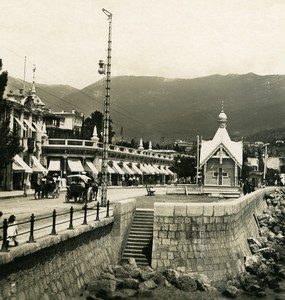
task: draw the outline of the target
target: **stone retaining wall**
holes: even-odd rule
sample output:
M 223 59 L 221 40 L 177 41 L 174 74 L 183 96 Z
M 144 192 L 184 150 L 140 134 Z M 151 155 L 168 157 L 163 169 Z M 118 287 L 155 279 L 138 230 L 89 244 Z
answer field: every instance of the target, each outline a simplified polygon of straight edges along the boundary
M 266 207 L 264 199 L 264 193 L 269 189 L 263 189 L 234 200 L 224 200 L 223 202 L 209 203 L 154 203 L 154 231 L 152 257 L 152 268 L 162 270 L 169 268 L 182 271 L 203 273 L 213 280 L 230 275 L 236 274 L 244 269 L 244 256 L 249 255 L 250 251 L 247 241 L 247 237 L 259 235 L 258 227 L 253 214 L 261 214 Z
M 32 244 L 27 244 L 21 245 L 9 252 L 0 254 L 0 299 L 18 299 L 22 300 L 29 299 L 70 299 L 74 296 L 78 296 L 85 284 L 97 278 L 106 267 L 111 264 L 116 264 L 120 259 L 121 247 L 122 243 L 121 238 L 125 236 L 134 213 L 135 205 L 135 200 L 130 200 L 115 204 L 114 210 L 114 217 L 113 217 L 68 231 L 56 236 L 49 236 Z

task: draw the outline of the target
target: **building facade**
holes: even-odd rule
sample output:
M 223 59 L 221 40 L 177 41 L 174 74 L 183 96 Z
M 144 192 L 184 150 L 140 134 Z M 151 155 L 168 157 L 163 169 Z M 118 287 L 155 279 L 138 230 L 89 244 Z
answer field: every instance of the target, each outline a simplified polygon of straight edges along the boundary
M 222 108 L 222 110 L 218 117 L 218 122 L 219 126 L 213 139 L 208 141 L 203 140 L 201 141 L 200 160 L 200 167 L 203 171 L 203 182 L 204 186 L 220 187 L 221 191 L 225 187 L 238 187 L 241 173 L 243 157 L 243 145 L 241 141 L 235 142 L 231 140 L 226 128 L 227 122 L 227 117 Z

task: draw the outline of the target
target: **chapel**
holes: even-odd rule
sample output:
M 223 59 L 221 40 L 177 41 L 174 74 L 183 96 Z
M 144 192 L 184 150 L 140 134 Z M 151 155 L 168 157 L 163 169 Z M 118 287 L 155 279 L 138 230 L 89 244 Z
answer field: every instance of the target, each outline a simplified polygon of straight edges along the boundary
M 239 179 L 241 174 L 243 157 L 243 145 L 242 141 L 232 141 L 227 130 L 227 116 L 222 108 L 222 109 L 218 117 L 218 122 L 219 126 L 212 140 L 201 140 L 200 159 L 200 167 L 203 171 L 203 181 L 204 187 L 219 187 L 221 192 L 228 187 L 239 187 Z

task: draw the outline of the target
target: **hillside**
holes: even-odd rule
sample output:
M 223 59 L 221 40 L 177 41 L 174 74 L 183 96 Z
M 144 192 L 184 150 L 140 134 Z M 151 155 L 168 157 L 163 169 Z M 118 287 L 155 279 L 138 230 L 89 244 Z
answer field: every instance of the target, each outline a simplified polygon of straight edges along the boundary
M 247 136 L 259 131 L 285 127 L 284 115 L 285 111 L 285 76 L 275 75 L 261 76 L 250 73 L 243 75 L 230 75 L 224 76 L 216 75 L 193 79 L 169 79 L 154 77 L 143 77 L 125 76 L 113 78 L 111 84 L 111 116 L 115 124 L 116 131 L 120 132 L 119 127 L 124 126 L 124 136 L 150 139 L 159 141 L 162 136 L 171 139 L 178 138 L 187 139 L 194 138 L 198 134 L 206 138 L 211 138 L 217 129 L 217 117 L 221 109 L 221 102 L 224 101 L 224 108 L 229 120 L 228 129 L 232 136 Z M 82 103 L 85 110 L 91 111 L 102 108 L 104 89 L 101 81 L 84 88 L 81 92 L 77 92 L 66 97 L 70 103 Z
M 221 104 L 224 100 L 224 109 L 228 117 L 228 130 L 231 136 L 245 137 L 261 131 L 285 127 L 285 76 L 279 75 L 260 76 L 252 73 L 241 75 L 229 75 L 225 76 L 217 75 L 192 79 L 168 79 L 157 77 L 146 77 L 124 76 L 112 78 L 111 85 L 111 104 L 110 113 L 118 137 L 122 126 L 124 130 L 124 138 L 141 138 L 159 143 L 163 136 L 167 142 L 177 138 L 186 139 L 195 139 L 196 135 L 201 135 L 205 138 L 211 138 L 217 129 L 217 117 L 221 109 Z M 43 101 L 54 110 L 69 110 L 73 108 L 84 113 L 87 118 L 95 109 L 103 112 L 104 86 L 104 81 L 99 81 L 79 91 L 67 86 L 51 86 L 37 85 L 37 91 Z M 43 91 L 48 91 L 44 96 Z M 51 94 L 57 96 L 51 98 Z
M 43 101 L 47 107 L 51 107 L 55 111 L 66 110 L 66 107 L 70 104 L 65 102 L 64 97 L 77 91 L 78 90 L 68 85 L 60 85 L 54 84 L 52 85 L 36 83 L 36 90 L 37 94 Z M 8 76 L 8 83 L 6 88 L 5 93 L 9 92 L 11 89 L 15 92 L 22 88 L 23 88 L 23 80 L 15 78 Z M 32 87 L 32 83 L 26 83 L 25 90 L 28 91 Z

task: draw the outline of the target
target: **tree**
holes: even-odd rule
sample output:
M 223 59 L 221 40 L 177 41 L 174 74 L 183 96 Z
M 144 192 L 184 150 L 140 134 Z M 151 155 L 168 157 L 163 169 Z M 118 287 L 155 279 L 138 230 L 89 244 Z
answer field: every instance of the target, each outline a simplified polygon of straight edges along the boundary
M 11 170 L 12 160 L 14 156 L 24 149 L 21 147 L 19 138 L 16 132 L 10 129 L 10 115 L 8 106 L 6 101 L 4 98 L 4 92 L 7 85 L 8 77 L 8 72 L 2 72 L 2 61 L 0 58 L 0 113 L 1 111 L 0 118 L 0 154 L 1 152 L 0 159 L 0 185 L 7 189 L 8 183 L 9 178 L 7 177 L 11 176 Z
M 91 139 L 93 134 L 94 126 L 96 126 L 99 139 L 100 142 L 103 142 L 103 121 L 104 117 L 102 113 L 100 111 L 96 111 L 91 113 L 90 117 L 86 118 L 83 123 L 83 130 L 82 130 L 84 139 Z M 113 130 L 112 121 L 110 117 L 109 124 L 109 143 L 111 143 L 115 133 Z

